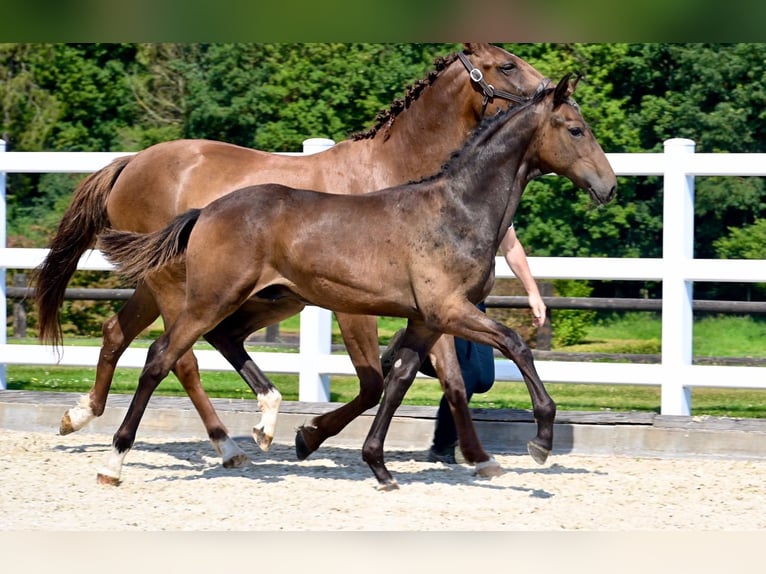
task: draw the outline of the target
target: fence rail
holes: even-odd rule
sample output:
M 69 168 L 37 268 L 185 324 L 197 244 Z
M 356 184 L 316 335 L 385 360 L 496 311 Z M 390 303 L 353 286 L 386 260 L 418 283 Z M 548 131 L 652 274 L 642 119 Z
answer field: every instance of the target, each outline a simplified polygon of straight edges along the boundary
M 665 142 L 664 153 L 606 154 L 619 176 L 663 176 L 663 258 L 529 258 L 531 271 L 539 279 L 575 279 L 661 281 L 662 348 L 659 364 L 591 363 L 568 361 L 540 360 L 536 366 L 544 382 L 656 385 L 661 387 L 661 413 L 688 416 L 691 411 L 691 388 L 699 387 L 766 388 L 766 371 L 762 367 L 692 364 L 692 314 L 695 307 L 692 292 L 693 282 L 766 282 L 766 263 L 762 260 L 714 260 L 693 258 L 694 176 L 766 176 L 766 154 L 695 154 L 693 140 L 673 139 Z M 309 306 L 302 311 L 299 353 L 261 352 L 252 353 L 254 359 L 265 372 L 299 374 L 301 401 L 328 401 L 331 375 L 354 375 L 353 367 L 347 355 L 331 353 L 330 331 L 331 317 L 329 311 Z M 0 152 L 0 235 L 5 245 L 5 172 L 87 172 L 99 169 L 119 154 L 57 153 L 28 153 Z M 60 356 L 54 350 L 44 346 L 7 344 L 4 329 L 0 334 L 0 365 L 14 364 L 95 366 L 99 348 L 65 345 Z M 1 305 L 6 306 L 5 269 L 34 269 L 44 259 L 46 249 L 0 249 Z M 197 353 L 201 370 L 231 370 L 230 366 L 217 352 L 202 350 Z M 98 251 L 90 251 L 81 260 L 79 269 L 106 270 L 113 268 Z M 509 360 L 497 359 L 497 380 L 521 381 L 520 372 Z M 119 366 L 142 368 L 146 357 L 146 349 L 130 348 L 121 358 Z M 500 278 L 513 276 L 504 259 L 497 257 L 496 274 Z

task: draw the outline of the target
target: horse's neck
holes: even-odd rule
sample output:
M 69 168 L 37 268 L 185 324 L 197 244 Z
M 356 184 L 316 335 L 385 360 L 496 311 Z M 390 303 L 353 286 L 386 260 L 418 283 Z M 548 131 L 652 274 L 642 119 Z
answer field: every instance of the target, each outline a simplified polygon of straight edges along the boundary
M 472 100 L 478 97 L 470 85 L 470 77 L 457 60 L 447 68 L 404 110 L 395 119 L 389 129 L 380 129 L 368 143 L 373 157 L 386 158 L 390 168 L 396 171 L 403 180 L 414 180 L 436 173 L 449 158 L 451 154 L 462 146 L 478 122 L 473 112 Z

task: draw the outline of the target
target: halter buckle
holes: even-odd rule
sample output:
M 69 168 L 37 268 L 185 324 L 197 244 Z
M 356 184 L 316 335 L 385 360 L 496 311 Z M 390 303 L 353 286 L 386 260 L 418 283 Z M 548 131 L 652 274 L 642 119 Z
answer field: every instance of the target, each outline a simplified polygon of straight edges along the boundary
M 469 72 L 470 77 L 474 82 L 479 83 L 483 80 L 483 76 L 482 72 L 478 69 L 476 68 L 472 68 Z

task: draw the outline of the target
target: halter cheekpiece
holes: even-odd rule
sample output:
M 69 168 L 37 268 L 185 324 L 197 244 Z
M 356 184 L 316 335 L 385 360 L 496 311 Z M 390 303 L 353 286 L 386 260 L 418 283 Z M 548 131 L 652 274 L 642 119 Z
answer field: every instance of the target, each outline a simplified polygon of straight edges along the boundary
M 489 101 L 497 97 L 513 102 L 521 104 L 530 100 L 530 98 L 516 95 L 506 91 L 496 89 L 485 81 L 481 71 L 473 65 L 465 53 L 459 51 L 458 57 L 468 71 L 470 79 L 478 85 L 482 90 L 483 95 L 482 108 L 482 117 Z

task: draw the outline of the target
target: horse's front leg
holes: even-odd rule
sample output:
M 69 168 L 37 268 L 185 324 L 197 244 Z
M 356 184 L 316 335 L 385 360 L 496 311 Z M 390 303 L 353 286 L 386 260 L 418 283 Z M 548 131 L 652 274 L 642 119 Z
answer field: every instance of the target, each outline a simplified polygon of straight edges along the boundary
M 556 411 L 556 404 L 549 395 L 535 368 L 532 352 L 522 338 L 514 331 L 502 325 L 498 325 L 504 330 L 504 345 L 500 349 L 504 355 L 514 361 L 521 372 L 532 402 L 533 412 L 537 425 L 537 434 L 527 445 L 530 456 L 539 464 L 544 464 L 553 448 L 553 436 Z
M 411 320 L 403 337 L 400 348 L 394 355 L 391 369 L 385 379 L 383 398 L 364 443 L 362 451 L 363 460 L 369 465 L 378 482 L 378 489 L 383 490 L 397 490 L 398 485 L 384 464 L 383 445 L 394 414 L 401 403 L 427 353 L 439 334 L 430 330 L 423 325 Z
M 454 338 L 449 335 L 442 335 L 436 342 L 430 352 L 431 361 L 442 386 L 445 395 L 449 403 L 457 431 L 460 449 L 467 463 L 475 465 L 475 473 L 482 477 L 489 478 L 502 474 L 502 467 L 484 449 L 479 438 L 469 409 L 464 381 L 455 349 Z
M 353 399 L 334 410 L 316 417 L 307 425 L 298 427 L 295 439 L 296 454 L 299 460 L 304 460 L 312 453 L 317 450 L 324 440 L 337 434 L 362 413 L 379 403 L 383 390 L 383 377 L 380 364 L 377 319 L 369 316 L 348 315 L 337 313 L 336 317 L 349 355 L 359 378 L 359 394 Z

